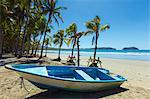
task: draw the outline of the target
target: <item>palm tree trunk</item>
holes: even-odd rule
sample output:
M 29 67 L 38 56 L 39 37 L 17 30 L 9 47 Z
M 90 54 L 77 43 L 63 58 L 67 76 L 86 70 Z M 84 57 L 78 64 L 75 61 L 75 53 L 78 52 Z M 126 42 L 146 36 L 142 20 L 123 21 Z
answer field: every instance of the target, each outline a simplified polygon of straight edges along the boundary
M 63 40 L 62 39 L 59 47 L 59 51 L 58 58 L 59 59 L 61 60 L 60 56 L 61 48 L 63 44 Z
M 45 30 L 44 37 L 42 45 L 41 53 L 39 59 L 42 58 L 43 51 L 44 47 L 44 43 L 46 36 L 46 32 Z
M 45 57 L 47 57 L 47 53 L 48 45 L 46 48 Z
M 21 46 L 21 48 L 20 52 L 19 57 L 22 57 L 23 51 L 24 53 L 24 48 L 26 36 L 27 33 L 26 32 L 27 27 L 28 17 L 27 18 L 27 19 L 25 23 L 24 34 L 23 33 L 23 38 Z
M 15 47 L 15 57 L 17 57 L 18 53 L 19 46 L 20 34 L 21 26 L 20 24 L 19 30 L 17 36 Z
M 35 57 L 38 49 L 38 46 L 37 44 L 34 55 Z M 41 31 L 41 35 L 39 41 L 40 42 L 43 35 L 43 32 L 42 34 L 43 31 Z
M 80 47 L 79 43 L 79 41 L 80 43 L 79 38 L 77 38 L 77 44 L 78 56 L 77 65 L 80 66 L 80 57 L 79 48 L 80 50 L 79 45 Z
M 59 47 L 58 59 L 60 58 L 60 55 L 61 47 Z
M 75 40 L 72 48 L 72 52 L 71 56 L 73 57 L 74 47 L 75 47 L 76 39 Z
M 94 61 L 96 58 L 96 53 L 97 49 L 98 37 L 98 30 L 96 33 L 96 40 L 95 44 L 94 57 Z
M 74 46 L 73 44 L 71 56 L 73 56 Z
M 28 47 L 27 54 L 31 53 L 30 52 L 30 50 L 31 42 L 30 44 L 31 38 L 31 33 L 28 38 Z
M 17 36 L 15 47 L 15 57 L 17 57 L 18 53 L 18 45 L 19 41 L 18 41 L 20 33 L 18 33 Z
M 38 49 L 38 45 L 37 44 L 35 51 L 34 50 L 34 55 L 35 57 Z
M 24 46 L 26 35 L 26 28 L 24 31 L 23 38 L 20 51 L 19 56 L 19 58 L 23 56 L 22 55 L 24 51 Z
M 33 37 L 33 42 L 31 55 L 33 55 L 35 47 L 35 42 L 36 36 Z
M 31 55 L 33 55 L 34 49 L 34 43 L 32 46 Z
M 43 35 L 43 31 L 41 31 L 41 35 L 39 41 L 40 42 Z
M 1 27 L 0 28 L 0 59 L 2 59 L 2 53 L 3 43 L 2 45 L 3 41 L 3 35 Z
M 44 37 L 42 45 L 41 53 L 39 59 L 42 58 L 43 51 L 45 38 L 46 38 L 46 31 L 45 29 Z M 48 21 L 46 26 L 47 28 L 50 21 L 52 16 L 52 13 L 51 10 L 49 16 Z M 53 2 L 53 1 L 54 0 L 50 1 Z

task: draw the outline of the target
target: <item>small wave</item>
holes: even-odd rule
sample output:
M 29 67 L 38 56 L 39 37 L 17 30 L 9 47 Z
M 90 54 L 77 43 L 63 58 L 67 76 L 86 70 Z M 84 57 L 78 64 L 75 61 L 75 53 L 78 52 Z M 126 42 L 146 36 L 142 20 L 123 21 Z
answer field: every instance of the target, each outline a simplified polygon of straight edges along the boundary
M 146 52 L 97 52 L 97 55 L 131 55 L 144 56 L 150 56 L 150 53 Z M 85 55 L 91 55 L 95 52 L 86 52 L 80 51 L 80 54 Z M 49 50 L 48 53 L 58 53 L 58 51 L 56 50 Z M 72 52 L 70 51 L 61 51 L 62 54 L 69 54 Z M 77 54 L 77 51 L 74 51 L 74 54 Z
M 121 52 L 123 53 L 119 52 L 99 52 L 96 54 L 101 54 L 114 55 L 139 55 L 144 56 L 142 55 L 146 56 L 150 56 L 150 53 L 141 53 L 137 52 L 139 53 L 135 52 L 127 52 L 125 53 Z

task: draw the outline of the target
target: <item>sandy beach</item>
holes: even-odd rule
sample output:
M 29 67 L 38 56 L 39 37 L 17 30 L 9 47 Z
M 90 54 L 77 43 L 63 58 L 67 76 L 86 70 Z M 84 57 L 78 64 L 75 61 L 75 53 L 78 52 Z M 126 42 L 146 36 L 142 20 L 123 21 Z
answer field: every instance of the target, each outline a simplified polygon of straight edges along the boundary
M 63 91 L 51 92 L 46 90 L 42 90 L 36 87 L 30 83 L 26 80 L 25 81 L 25 86 L 29 93 L 23 88 L 21 88 L 19 76 L 18 74 L 12 71 L 5 69 L 2 65 L 0 68 L 0 99 L 21 99 L 25 98 L 32 99 L 37 99 L 60 98 L 87 98 L 92 98 L 96 99 L 100 98 L 109 99 L 148 99 L 150 98 L 150 83 L 149 85 L 150 79 L 150 73 L 149 75 L 150 69 L 150 62 L 148 61 L 125 60 L 118 59 L 109 59 L 103 58 L 101 59 L 103 68 L 109 69 L 111 72 L 122 75 L 123 76 L 129 80 L 120 87 L 122 88 L 106 91 L 95 92 L 89 93 L 83 93 L 73 92 Z M 85 57 L 81 56 L 81 65 L 83 66 L 87 66 L 88 57 Z M 57 54 L 50 54 L 47 56 L 51 59 L 57 58 Z M 65 63 L 67 56 L 65 55 L 61 55 L 63 63 L 64 61 Z M 54 62 L 50 62 L 50 65 L 61 65 L 61 63 Z

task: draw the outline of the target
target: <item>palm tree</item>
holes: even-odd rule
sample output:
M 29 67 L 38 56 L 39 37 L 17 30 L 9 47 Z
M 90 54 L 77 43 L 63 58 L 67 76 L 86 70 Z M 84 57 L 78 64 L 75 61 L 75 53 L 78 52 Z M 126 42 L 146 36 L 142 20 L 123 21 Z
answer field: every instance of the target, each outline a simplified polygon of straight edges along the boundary
M 0 28 L 0 60 L 2 58 L 2 54 L 3 42 L 3 35 L 1 27 Z
M 24 49 L 25 45 L 24 47 L 27 34 L 27 31 L 26 31 L 28 27 L 29 19 L 30 17 L 31 19 L 30 15 L 31 1 L 32 0 L 26 0 L 25 2 L 21 2 L 21 5 L 23 6 L 21 6 L 23 10 L 23 12 L 24 16 L 23 14 L 24 22 L 25 26 L 24 27 L 23 36 L 21 45 L 21 49 L 19 54 L 19 58 L 20 56 L 21 58 L 24 51 L 25 47 Z
M 46 58 L 47 56 L 48 45 L 52 46 L 52 37 L 51 36 L 47 36 L 49 37 L 45 39 L 45 45 L 46 49 L 44 50 L 46 50 L 45 55 Z
M 78 55 L 77 61 L 77 65 L 80 66 L 80 51 L 79 53 L 80 49 L 80 46 L 79 48 L 80 44 L 79 44 L 81 36 L 85 35 L 85 32 L 81 32 L 77 33 L 73 36 L 70 38 L 77 39 L 77 53 L 78 51 L 77 57 Z
M 86 34 L 88 33 L 82 32 L 77 32 L 77 27 L 76 23 L 72 23 L 66 30 L 67 36 L 70 36 L 70 40 L 71 40 L 73 44 L 72 47 L 72 52 L 71 57 L 73 57 L 74 48 L 77 43 L 77 49 L 78 53 L 77 57 L 78 55 L 77 64 L 79 67 L 80 63 L 80 55 L 79 50 L 80 48 L 79 47 L 80 45 L 79 44 L 81 36 Z M 69 62 L 73 62 L 72 58 L 71 60 L 70 58 Z
M 60 13 L 60 11 L 66 9 L 65 7 L 60 7 L 62 6 L 57 7 L 57 2 L 59 1 L 55 0 L 48 0 L 44 2 L 41 2 L 42 6 L 41 10 L 42 9 L 41 15 L 42 14 L 48 15 L 48 20 L 46 26 L 47 28 L 49 26 L 49 22 L 51 26 L 52 22 L 52 17 L 59 26 L 59 22 L 58 19 L 60 19 L 63 23 L 63 19 Z M 47 32 L 45 30 L 44 35 L 42 46 L 40 58 L 42 58 L 42 56 L 44 45 L 44 40 L 45 42 Z
M 37 40 L 39 33 L 36 31 L 35 31 L 31 34 L 32 40 L 31 38 L 32 43 L 31 41 L 32 45 L 32 49 L 31 54 L 32 56 L 34 52 L 34 50 L 38 42 Z
M 22 0 L 16 1 L 15 0 L 10 3 L 14 2 L 15 4 L 13 10 L 13 15 L 12 19 L 14 20 L 15 26 L 18 31 L 17 32 L 17 38 L 15 46 L 15 56 L 17 56 L 18 54 L 19 58 L 21 53 L 22 53 L 22 46 L 21 49 L 19 48 L 19 44 L 21 40 L 20 39 L 20 35 L 22 34 L 20 34 L 22 30 L 23 27 L 27 25 L 24 25 L 25 21 L 26 12 L 25 14 L 26 10 L 25 12 L 26 6 L 29 4 L 26 2 L 20 1 Z M 20 53 L 18 53 L 18 51 L 19 49 L 20 51 Z M 24 40 L 24 37 L 23 38 Z
M 39 47 L 39 45 L 43 36 L 43 33 L 46 29 L 46 17 L 44 17 L 43 15 L 41 16 L 40 17 L 38 20 L 37 19 L 35 25 L 38 32 L 40 32 L 39 35 L 40 36 L 38 42 L 37 46 L 36 47 L 34 56 L 36 56 L 36 53 Z M 49 31 L 50 33 L 50 29 L 48 27 L 47 32 Z M 38 14 L 37 13 L 37 15 L 38 15 Z
M 94 33 L 95 34 L 92 39 L 92 45 L 95 41 L 95 46 L 94 55 L 94 59 L 93 63 L 95 63 L 96 55 L 97 45 L 98 43 L 99 33 L 110 28 L 110 26 L 106 24 L 107 25 L 101 25 L 101 21 L 99 17 L 100 16 L 96 16 L 94 19 L 88 22 L 86 22 L 86 26 L 88 29 L 87 35 L 88 34 L 93 34 Z
M 14 13 L 9 9 L 10 5 L 8 4 L 9 2 L 10 1 L 2 0 L 0 2 L 0 60 L 2 57 L 2 53 L 4 38 L 3 39 L 4 35 L 5 31 L 6 33 L 6 29 L 11 28 L 7 26 L 10 24 L 11 24 L 11 20 L 10 16 Z
M 34 49 L 34 58 L 37 54 L 37 51 L 40 46 L 40 42 L 37 40 L 36 40 L 33 46 L 35 47 L 33 47 Z
M 55 45 L 58 45 L 59 47 L 59 49 L 58 58 L 54 60 L 61 61 L 60 54 L 61 48 L 63 44 L 64 41 L 68 46 L 68 41 L 67 43 L 68 39 L 66 37 L 64 30 L 60 30 L 54 35 L 53 39 L 54 37 L 54 41 L 53 41 Z
M 72 37 L 72 50 L 71 57 L 73 57 L 74 48 L 76 44 L 77 39 L 75 35 L 77 35 L 77 27 L 76 23 L 72 23 L 66 30 L 66 32 L 68 36 Z
M 14 40 L 13 43 L 15 44 L 13 48 L 14 50 L 15 48 L 15 56 L 19 56 L 18 55 L 22 56 L 27 45 L 28 45 L 28 52 L 29 54 L 31 40 L 32 36 L 32 33 L 38 32 L 41 35 L 39 41 L 40 41 L 42 37 L 44 38 L 42 44 L 42 48 L 41 53 L 43 53 L 44 42 L 47 36 L 48 28 L 49 27 L 52 25 L 52 20 L 53 20 L 58 24 L 59 24 L 58 19 L 60 19 L 63 23 L 63 20 L 60 13 L 61 10 L 66 9 L 65 7 L 60 7 L 62 6 L 57 7 L 57 0 L 25 0 L 27 1 L 21 0 L 0 0 L 0 20 L 1 18 L 0 27 L 0 59 L 2 55 L 2 48 L 5 48 L 1 45 L 4 45 L 6 50 L 6 46 L 3 43 L 7 44 L 6 43 L 11 45 L 12 42 L 10 43 L 5 40 L 4 37 L 6 37 L 10 32 L 9 30 L 13 30 L 14 31 L 10 33 L 14 33 L 15 36 L 13 36 Z M 41 22 L 35 22 L 39 20 L 38 19 L 33 22 L 31 22 L 35 25 L 30 27 L 30 22 L 33 19 L 29 16 L 35 17 L 44 15 L 49 17 L 48 18 L 44 21 L 46 22 L 44 27 L 43 29 L 43 25 L 41 30 L 37 25 Z M 14 29 L 9 29 L 12 28 Z M 9 33 L 7 32 L 9 31 Z M 39 28 L 36 28 L 37 27 Z M 27 43 L 28 41 L 28 44 Z

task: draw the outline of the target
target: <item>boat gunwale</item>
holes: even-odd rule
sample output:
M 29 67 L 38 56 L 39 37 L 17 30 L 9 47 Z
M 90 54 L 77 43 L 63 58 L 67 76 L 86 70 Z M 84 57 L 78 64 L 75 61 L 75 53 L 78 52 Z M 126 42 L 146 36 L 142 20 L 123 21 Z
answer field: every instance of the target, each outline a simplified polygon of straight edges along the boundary
M 128 80 L 124 78 L 125 79 L 115 80 L 117 79 L 113 80 L 95 80 L 93 81 L 81 80 L 67 79 L 59 78 L 61 77 L 50 76 L 46 76 L 32 73 L 24 71 L 22 71 L 18 69 L 14 68 L 10 65 L 5 65 L 5 68 L 19 72 L 28 74 L 36 76 L 38 76 L 51 79 L 59 80 L 64 81 L 77 82 L 90 83 L 106 83 L 119 82 L 123 82 Z M 66 66 L 61 66 L 64 67 Z M 47 67 L 46 65 L 45 67 Z M 57 66 L 56 65 L 56 67 L 57 67 Z M 72 67 L 73 67 L 73 66 L 72 65 Z M 86 68 L 86 67 L 85 66 L 85 68 Z M 106 73 L 106 75 L 107 75 L 107 74 Z M 111 76 L 110 75 L 110 77 L 111 77 Z M 28 80 L 28 79 L 27 78 L 27 80 Z

